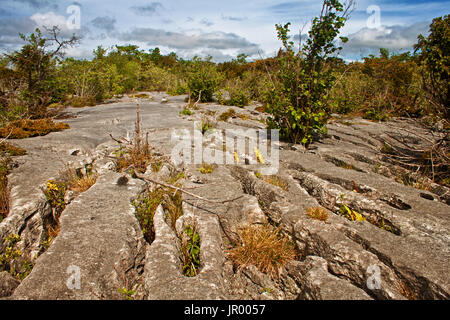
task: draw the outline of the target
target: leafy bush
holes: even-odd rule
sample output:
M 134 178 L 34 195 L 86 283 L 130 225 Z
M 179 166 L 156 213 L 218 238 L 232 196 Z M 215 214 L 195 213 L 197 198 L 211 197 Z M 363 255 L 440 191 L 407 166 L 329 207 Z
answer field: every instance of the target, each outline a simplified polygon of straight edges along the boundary
M 208 102 L 213 101 L 213 97 L 214 93 L 218 90 L 219 85 L 222 78 L 215 65 L 211 62 L 211 58 L 204 61 L 196 57 L 191 62 L 189 66 L 189 72 L 187 78 L 187 86 L 192 100 L 203 102 Z
M 183 115 L 190 116 L 194 114 L 195 113 L 188 108 L 184 108 L 181 112 L 180 110 L 180 115 Z
M 434 19 L 430 27 L 430 35 L 426 38 L 422 35 L 419 36 L 418 42 L 415 46 L 416 51 L 419 51 L 419 55 L 423 84 L 423 88 L 433 108 L 435 114 L 446 120 L 450 119 L 450 64 L 450 14 Z
M 51 29 L 47 30 L 51 37 L 44 36 L 38 28 L 28 37 L 20 33 L 21 39 L 27 43 L 21 49 L 6 56 L 9 62 L 13 67 L 16 81 L 19 83 L 23 82 L 25 84 L 18 93 L 21 97 L 27 108 L 27 115 L 38 117 L 45 116 L 46 112 L 46 106 L 52 101 L 52 96 L 56 90 L 55 85 L 54 78 L 57 71 L 57 58 L 62 56 L 62 50 L 68 46 L 74 45 L 78 39 L 74 36 L 68 40 L 57 39 L 60 31 L 56 26 Z
M 188 277 L 195 277 L 199 273 L 200 263 L 200 237 L 198 232 L 194 226 L 187 226 L 184 231 L 182 235 L 181 248 L 181 256 L 183 267 L 183 273 Z

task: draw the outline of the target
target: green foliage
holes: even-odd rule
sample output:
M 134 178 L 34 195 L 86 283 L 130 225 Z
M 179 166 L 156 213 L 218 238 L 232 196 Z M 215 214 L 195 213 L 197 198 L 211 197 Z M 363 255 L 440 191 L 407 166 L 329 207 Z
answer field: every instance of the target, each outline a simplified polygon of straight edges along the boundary
M 49 180 L 46 184 L 46 188 L 43 190 L 48 202 L 49 202 L 55 213 L 54 216 L 58 219 L 66 207 L 65 196 L 67 189 L 65 182 Z
M 188 108 L 184 108 L 181 112 L 180 110 L 180 115 L 183 115 L 190 116 L 194 114 L 195 113 Z
M 397 54 L 390 54 L 387 49 L 380 49 L 380 57 L 371 56 L 364 59 L 364 62 L 356 62 L 351 64 L 343 70 L 338 70 L 341 74 L 340 79 L 332 89 L 329 97 L 330 111 L 340 113 L 358 115 L 370 120 L 381 121 L 387 120 L 392 116 L 419 117 L 427 114 L 427 104 L 424 98 L 424 93 L 421 87 L 420 75 L 416 61 L 409 53 Z
M 22 256 L 22 252 L 18 249 L 15 248 L 15 246 L 21 239 L 19 235 L 17 234 L 12 234 L 14 235 L 9 235 L 5 238 L 4 243 L 5 247 L 4 251 L 0 256 L 0 270 L 5 270 L 5 268 L 10 268 L 10 271 L 13 275 L 13 269 L 12 262 L 16 259 Z
M 207 118 L 205 118 L 207 117 L 203 118 L 199 124 L 199 125 L 196 129 L 201 131 L 202 135 L 203 135 L 214 128 L 214 124 Z
M 129 301 L 133 300 L 133 297 L 135 293 L 135 291 L 130 289 L 129 291 L 127 288 L 119 288 L 118 291 L 122 294 L 124 295 L 125 299 Z
M 283 25 L 276 25 L 279 40 L 283 42 L 283 49 L 279 54 L 279 70 L 276 75 L 274 86 L 267 98 L 268 104 L 267 109 L 271 116 L 268 121 L 269 127 L 280 129 L 281 136 L 293 142 L 307 144 L 311 142 L 314 134 L 327 132 L 325 125 L 327 120 L 326 103 L 328 94 L 335 80 L 335 76 L 326 63 L 329 57 L 341 49 L 335 46 L 334 42 L 346 20 L 345 15 L 347 10 L 336 0 L 324 0 L 322 15 L 313 20 L 312 28 L 309 32 L 309 37 L 300 52 L 294 53 L 294 42 L 290 41 L 289 30 L 290 23 Z M 345 38 L 340 39 L 345 42 Z
M 200 263 L 200 238 L 199 234 L 194 226 L 186 226 L 186 227 L 182 236 L 181 251 L 181 255 L 183 267 L 183 273 L 188 277 L 195 277 L 199 273 Z
M 54 81 L 54 77 L 57 71 L 57 67 L 58 57 L 62 56 L 62 51 L 65 47 L 74 45 L 78 39 L 74 36 L 69 40 L 62 40 L 58 39 L 59 30 L 56 26 L 47 32 L 50 33 L 50 37 L 45 37 L 38 28 L 28 37 L 20 33 L 21 39 L 27 43 L 19 50 L 7 56 L 8 61 L 13 67 L 12 72 L 17 83 L 23 82 L 26 84 L 20 89 L 21 102 L 27 105 L 27 115 L 35 116 L 41 116 L 46 114 L 46 106 L 52 101 L 52 96 L 56 90 Z M 55 45 L 57 48 L 53 50 L 48 49 Z
M 204 60 L 195 57 L 190 63 L 188 67 L 187 84 L 188 89 L 190 93 L 191 99 L 195 101 L 200 100 L 200 102 L 208 102 L 213 101 L 213 95 L 218 89 L 222 76 L 217 70 L 216 66 L 211 62 L 211 58 Z
M 150 244 L 154 241 L 155 237 L 155 233 L 153 221 L 153 218 L 159 205 L 163 202 L 163 194 L 162 189 L 157 189 L 146 196 L 141 196 L 136 200 L 132 202 L 132 203 L 135 208 L 135 214 L 139 222 L 145 239 Z
M 159 205 L 161 204 L 167 215 L 167 220 L 173 229 L 175 229 L 175 224 L 178 218 L 183 215 L 182 206 L 182 198 L 180 193 L 170 188 L 159 187 L 148 193 L 140 196 L 131 204 L 135 207 L 135 214 L 139 222 L 145 239 L 150 245 L 155 239 L 155 232 L 153 219 Z M 166 183 L 176 186 L 177 181 L 185 176 L 183 172 L 171 176 Z
M 418 38 L 418 42 L 415 46 L 415 50 L 419 51 L 419 55 L 423 84 L 423 88 L 427 94 L 427 97 L 432 105 L 435 114 L 445 119 L 450 119 L 450 64 L 450 14 L 434 19 L 430 27 L 430 34 L 426 39 L 422 34 Z
M 32 264 L 28 260 L 23 258 L 23 254 L 21 250 L 16 248 L 16 244 L 21 241 L 21 237 L 17 234 L 11 234 L 6 237 L 4 241 L 4 247 L 3 252 L 0 256 L 0 271 L 7 271 L 14 277 L 21 281 L 28 276 L 32 268 Z
M 229 97 L 228 99 L 224 99 L 224 95 L 221 91 L 217 93 L 218 98 L 218 102 L 223 105 L 231 106 L 244 107 L 248 105 L 250 101 L 251 94 L 245 84 L 243 80 L 237 79 L 234 81 L 228 82 L 224 90 L 228 93 Z

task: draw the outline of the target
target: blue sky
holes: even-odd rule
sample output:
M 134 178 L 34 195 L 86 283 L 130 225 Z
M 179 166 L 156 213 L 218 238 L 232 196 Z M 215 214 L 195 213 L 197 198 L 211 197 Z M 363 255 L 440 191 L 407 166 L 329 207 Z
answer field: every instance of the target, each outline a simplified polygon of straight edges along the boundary
M 204 56 L 211 55 L 217 62 L 231 59 L 240 53 L 245 53 L 255 58 L 274 55 L 281 43 L 276 39 L 275 24 L 292 22 L 291 30 L 296 35 L 303 27 L 303 34 L 308 31 L 311 19 L 320 13 L 321 0 L 245 0 L 232 0 L 222 1 L 200 0 L 182 1 L 178 0 L 156 1 L 135 0 L 123 1 L 99 0 L 56 1 L 52 0 L 0 0 L 0 51 L 16 50 L 22 43 L 17 33 L 29 33 L 37 27 L 58 25 L 61 29 L 61 35 L 68 37 L 74 32 L 83 38 L 77 47 L 67 49 L 67 55 L 82 58 L 89 58 L 98 45 L 109 47 L 115 44 L 135 44 L 146 50 L 159 46 L 165 54 L 173 51 L 185 58 L 190 58 L 196 55 Z M 342 55 L 345 59 L 354 60 L 377 52 L 381 46 L 397 52 L 411 49 L 420 33 L 426 34 L 433 18 L 449 14 L 450 0 L 402 0 L 398 1 L 378 0 L 356 0 L 355 8 L 341 34 L 350 37 L 349 43 L 345 45 Z M 75 30 L 68 27 L 66 23 L 70 16 L 66 9 L 73 4 L 80 8 L 80 29 Z

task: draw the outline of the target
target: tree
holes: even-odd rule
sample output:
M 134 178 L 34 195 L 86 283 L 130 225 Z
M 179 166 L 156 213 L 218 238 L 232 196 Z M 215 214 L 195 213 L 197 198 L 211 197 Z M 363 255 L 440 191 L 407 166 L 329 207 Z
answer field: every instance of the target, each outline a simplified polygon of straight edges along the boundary
M 428 100 L 433 105 L 435 114 L 448 121 L 450 118 L 450 32 L 450 14 L 443 17 L 435 18 L 430 25 L 430 34 L 426 39 L 423 35 L 419 35 L 418 42 L 415 46 L 415 53 L 419 52 L 418 56 L 422 67 L 423 88 L 428 94 Z
M 279 128 L 281 137 L 293 142 L 307 144 L 311 142 L 315 133 L 326 132 L 325 124 L 327 119 L 326 106 L 327 96 L 335 80 L 332 68 L 327 64 L 332 60 L 331 56 L 343 48 L 336 46 L 335 41 L 347 18 L 353 2 L 349 1 L 345 6 L 336 0 L 324 0 L 320 17 L 313 19 L 308 39 L 298 52 L 294 52 L 294 42 L 290 41 L 289 30 L 290 23 L 283 25 L 276 25 L 278 39 L 282 41 L 283 46 L 278 55 L 279 69 L 273 81 L 273 88 L 267 97 L 268 105 L 267 109 L 271 115 L 268 122 L 270 128 Z M 341 41 L 345 43 L 347 39 L 341 36 Z
M 26 88 L 23 94 L 28 103 L 28 115 L 38 117 L 45 113 L 45 108 L 52 98 L 52 92 L 56 89 L 52 85 L 52 80 L 56 71 L 57 59 L 63 56 L 63 50 L 69 46 L 75 45 L 78 40 L 74 34 L 70 40 L 60 40 L 59 35 L 60 30 L 55 25 L 52 29 L 46 29 L 49 37 L 44 37 L 42 33 L 38 28 L 28 37 L 20 33 L 22 40 L 28 42 L 21 49 L 7 56 L 15 71 L 19 77 L 23 78 L 26 83 Z

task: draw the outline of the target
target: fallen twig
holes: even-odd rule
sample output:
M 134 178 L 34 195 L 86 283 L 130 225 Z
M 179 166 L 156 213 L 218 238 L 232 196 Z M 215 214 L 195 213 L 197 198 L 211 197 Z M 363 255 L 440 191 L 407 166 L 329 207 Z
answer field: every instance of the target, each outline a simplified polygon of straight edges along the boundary
M 4 143 L 7 139 L 8 141 L 8 139 L 11 135 L 13 130 L 11 129 L 10 133 L 4 138 L 5 139 L 0 140 L 0 144 Z
M 185 190 L 185 189 L 172 185 L 162 182 L 156 180 L 148 177 L 145 177 L 135 172 L 136 177 L 142 180 L 166 187 L 183 193 L 193 197 L 200 200 L 211 203 L 219 204 L 223 204 L 227 203 L 232 202 L 241 198 L 243 197 L 241 196 L 240 196 L 234 199 L 225 200 L 223 201 L 215 200 L 211 200 L 194 194 Z

